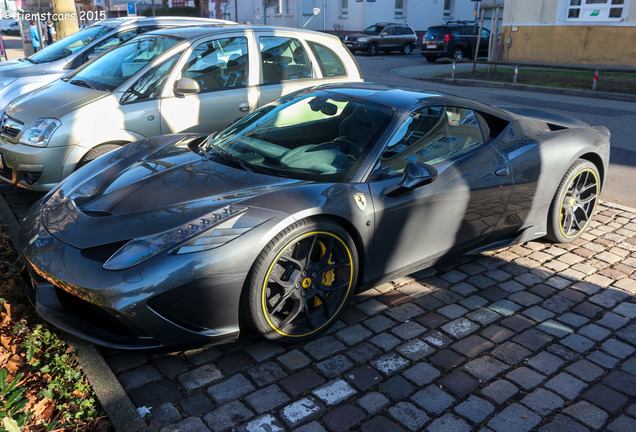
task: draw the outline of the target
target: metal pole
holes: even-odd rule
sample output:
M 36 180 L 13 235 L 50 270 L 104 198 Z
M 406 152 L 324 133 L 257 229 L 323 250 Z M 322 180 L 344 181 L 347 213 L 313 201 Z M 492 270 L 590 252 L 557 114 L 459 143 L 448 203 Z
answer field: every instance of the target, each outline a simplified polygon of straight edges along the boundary
M 155 14 L 155 5 L 154 0 L 151 0 L 151 7 L 152 15 L 154 18 Z
M 263 17 L 264 19 L 263 24 L 266 25 L 266 9 L 267 1 L 265 0 L 262 1 L 263 9 Z
M 477 42 L 475 49 L 473 61 L 473 66 L 472 73 L 474 74 L 476 70 L 476 63 L 481 39 L 481 35 L 483 27 L 484 15 L 484 10 L 483 7 L 481 10 L 481 14 L 479 30 Z
M 452 65 L 452 69 L 451 78 L 454 79 L 455 77 L 456 66 L 456 62 L 454 59 Z
M 597 69 L 594 76 L 594 80 L 593 82 L 592 89 L 595 90 L 597 89 L 597 85 L 599 77 L 599 72 L 601 72 Z
M 497 68 L 498 57 L 499 51 L 499 33 L 498 28 L 499 22 L 499 15 L 500 7 L 498 6 L 496 7 L 495 16 L 495 24 L 494 26 L 496 34 L 496 37 L 494 38 L 496 42 L 494 45 L 493 52 L 493 56 L 495 64 L 494 65 L 494 71 L 496 74 Z
M 513 80 L 513 83 L 517 83 L 518 71 L 518 67 L 516 64 L 515 68 Z

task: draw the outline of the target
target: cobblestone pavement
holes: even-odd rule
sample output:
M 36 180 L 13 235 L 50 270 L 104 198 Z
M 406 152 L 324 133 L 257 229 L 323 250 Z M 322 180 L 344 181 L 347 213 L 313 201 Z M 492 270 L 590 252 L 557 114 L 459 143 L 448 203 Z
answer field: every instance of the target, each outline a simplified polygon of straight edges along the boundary
M 542 242 L 532 242 L 474 256 L 461 257 L 356 295 L 338 323 L 325 335 L 304 345 L 284 346 L 244 335 L 237 343 L 182 352 L 155 354 L 108 351 L 104 353 L 110 366 L 136 406 L 150 408 L 150 423 L 159 431 L 276 431 L 280 430 L 323 431 L 363 430 L 372 431 L 428 430 L 432 432 L 493 431 L 497 432 L 605 430 L 615 432 L 636 431 L 636 212 L 600 205 L 588 232 L 571 244 L 554 245 Z

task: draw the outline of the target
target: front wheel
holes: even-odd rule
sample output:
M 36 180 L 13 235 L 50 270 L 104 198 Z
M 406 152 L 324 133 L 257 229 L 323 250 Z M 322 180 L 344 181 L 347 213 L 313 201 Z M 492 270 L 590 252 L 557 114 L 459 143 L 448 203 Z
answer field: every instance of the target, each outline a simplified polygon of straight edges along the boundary
M 377 53 L 377 45 L 374 43 L 372 43 L 368 46 L 367 51 L 369 56 L 375 56 Z
M 81 159 L 76 166 L 76 170 L 80 168 L 99 157 L 104 155 L 121 147 L 121 145 L 117 144 L 102 144 L 92 148 L 86 153 Z
M 588 161 L 579 159 L 570 167 L 561 181 L 550 208 L 548 223 L 548 238 L 552 241 L 562 243 L 571 242 L 580 236 L 588 225 L 594 212 L 600 191 L 599 173 L 595 165 Z
M 437 57 L 428 55 L 426 56 L 425 57 L 427 61 L 427 62 L 434 63 L 437 59 Z
M 342 312 L 354 290 L 357 277 L 357 252 L 352 238 L 342 227 L 328 220 L 318 219 L 305 219 L 294 224 L 276 236 L 262 251 L 249 274 L 242 301 L 243 316 L 250 326 L 267 339 L 290 343 L 300 342 L 311 339 L 328 329 Z

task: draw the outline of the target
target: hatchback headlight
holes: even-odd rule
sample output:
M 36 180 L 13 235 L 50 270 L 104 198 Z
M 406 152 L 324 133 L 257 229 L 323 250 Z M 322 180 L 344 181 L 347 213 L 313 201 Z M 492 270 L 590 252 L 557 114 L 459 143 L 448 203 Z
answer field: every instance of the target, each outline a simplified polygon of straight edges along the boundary
M 367 42 L 368 38 L 362 37 L 363 38 L 359 38 L 358 41 L 359 42 L 363 43 Z
M 109 270 L 122 270 L 138 264 L 161 252 L 187 242 L 205 232 L 218 227 L 228 220 L 238 216 L 246 211 L 247 207 L 233 206 L 224 207 L 184 225 L 161 233 L 133 239 L 124 245 L 107 260 L 103 268 Z M 177 251 L 177 253 L 183 253 L 206 250 L 220 246 L 218 242 L 206 242 L 193 248 L 189 246 L 190 250 Z M 225 242 L 237 237 L 237 235 L 224 238 Z
M 59 120 L 51 118 L 43 118 L 37 120 L 32 126 L 23 132 L 19 142 L 22 144 L 39 147 L 46 147 L 50 139 L 53 134 L 61 124 Z

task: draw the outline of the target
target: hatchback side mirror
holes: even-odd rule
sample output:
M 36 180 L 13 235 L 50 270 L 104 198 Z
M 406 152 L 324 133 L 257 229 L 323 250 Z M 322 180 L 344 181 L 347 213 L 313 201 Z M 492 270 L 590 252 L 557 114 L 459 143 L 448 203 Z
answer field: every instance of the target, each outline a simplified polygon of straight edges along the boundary
M 396 196 L 408 191 L 413 190 L 425 185 L 433 182 L 437 178 L 438 172 L 433 166 L 427 164 L 411 161 L 406 166 L 401 179 L 398 184 L 389 187 L 384 191 L 384 195 L 390 197 Z
M 198 82 L 190 78 L 183 77 L 176 81 L 174 85 L 174 91 L 175 95 L 180 96 L 191 94 L 195 94 L 200 92 L 200 86 Z

